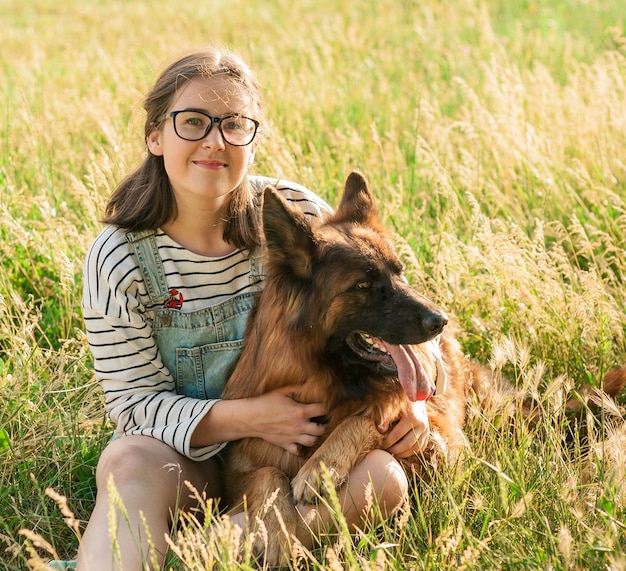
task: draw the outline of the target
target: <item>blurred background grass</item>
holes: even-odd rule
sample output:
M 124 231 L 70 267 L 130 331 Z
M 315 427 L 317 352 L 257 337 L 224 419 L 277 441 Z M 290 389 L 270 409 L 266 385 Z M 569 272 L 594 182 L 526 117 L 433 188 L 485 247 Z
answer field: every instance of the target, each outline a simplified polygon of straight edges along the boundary
M 175 1 L 0 1 L 0 253 L 2 260 L 0 283 L 0 569 L 23 568 L 26 557 L 21 527 L 40 533 L 64 556 L 73 553 L 77 542 L 44 489 L 51 486 L 67 496 L 78 518 L 86 520 L 93 504 L 95 462 L 109 434 L 82 329 L 80 309 L 82 259 L 98 229 L 103 206 L 115 183 L 139 161 L 143 153 L 141 100 L 163 63 L 185 49 L 218 42 L 239 51 L 257 72 L 264 85 L 272 131 L 257 155 L 256 172 L 300 181 L 334 204 L 348 173 L 356 167 L 367 175 L 406 263 L 410 280 L 461 321 L 464 348 L 474 357 L 506 372 L 519 383 L 563 398 L 586 383 L 597 384 L 609 368 L 625 361 L 626 195 L 626 15 L 621 0 L 507 2 L 492 0 L 341 2 L 326 0 L 291 2 L 210 1 L 183 5 Z M 606 473 L 595 456 L 570 463 L 562 455 L 563 428 L 558 426 L 520 446 L 476 425 L 467 482 L 444 482 L 445 498 L 434 488 L 419 495 L 416 518 L 388 553 L 396 568 L 459 568 L 459 552 L 479 568 L 517 568 L 526 559 L 528 568 L 624 568 L 622 471 Z M 480 461 L 498 460 L 507 478 Z M 514 506 L 524 505 L 523 514 L 512 518 Z M 365 561 L 377 556 L 367 543 Z

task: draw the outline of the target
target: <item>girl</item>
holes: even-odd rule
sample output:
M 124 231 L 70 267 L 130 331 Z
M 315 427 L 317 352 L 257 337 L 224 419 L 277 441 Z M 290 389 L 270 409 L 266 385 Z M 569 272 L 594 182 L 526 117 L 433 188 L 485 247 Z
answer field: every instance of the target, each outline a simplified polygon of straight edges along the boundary
M 118 186 L 106 207 L 105 228 L 92 245 L 85 260 L 83 312 L 97 377 L 105 394 L 107 415 L 116 426 L 115 436 L 100 456 L 96 476 L 99 495 L 79 549 L 77 570 L 141 570 L 148 559 L 147 525 L 161 565 L 167 546 L 165 539 L 177 509 L 193 508 L 185 480 L 210 497 L 219 498 L 222 489 L 219 452 L 228 442 L 244 437 L 261 437 L 296 454 L 298 445 L 312 446 L 325 430 L 310 419 L 326 414 L 321 404 L 301 404 L 290 398 L 291 387 L 255 398 L 229 401 L 218 399 L 227 373 L 240 351 L 247 316 L 263 284 L 258 213 L 260 192 L 271 179 L 248 175 L 264 127 L 259 84 L 245 63 L 233 52 L 213 48 L 186 55 L 165 68 L 146 98 L 145 138 L 148 152 L 143 163 Z M 423 401 L 385 437 L 385 450 L 374 451 L 359 464 L 340 493 L 343 511 L 350 525 L 361 526 L 367 486 L 370 482 L 384 514 L 390 515 L 404 502 L 409 484 L 396 459 L 416 452 L 428 439 L 428 423 Z M 322 216 L 330 208 L 310 191 L 295 183 L 281 182 L 278 189 L 311 218 Z M 310 528 L 329 529 L 332 517 L 322 508 L 297 506 L 304 520 L 298 538 L 307 546 L 314 544 Z M 106 489 L 113 481 L 127 515 L 123 517 Z M 109 510 L 117 511 L 118 529 L 109 530 Z M 236 514 L 231 521 L 244 527 L 245 514 Z

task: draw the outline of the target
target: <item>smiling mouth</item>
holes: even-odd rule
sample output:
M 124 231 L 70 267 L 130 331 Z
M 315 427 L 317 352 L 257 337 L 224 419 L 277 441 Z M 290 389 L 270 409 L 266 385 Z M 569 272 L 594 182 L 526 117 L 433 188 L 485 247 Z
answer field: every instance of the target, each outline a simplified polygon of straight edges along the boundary
M 213 161 L 199 160 L 195 160 L 197 161 L 193 161 L 195 165 L 205 168 L 223 168 L 227 166 L 226 164 L 220 161 Z

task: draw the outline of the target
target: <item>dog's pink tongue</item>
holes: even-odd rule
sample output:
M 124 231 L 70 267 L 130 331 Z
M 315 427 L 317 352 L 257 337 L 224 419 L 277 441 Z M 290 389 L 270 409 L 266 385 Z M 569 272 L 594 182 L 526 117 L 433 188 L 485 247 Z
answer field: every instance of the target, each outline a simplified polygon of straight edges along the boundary
M 393 345 L 377 339 L 378 342 L 383 345 L 394 361 L 396 365 L 398 373 L 398 379 L 403 389 L 411 401 L 427 400 L 432 394 L 431 384 L 413 348 L 409 345 Z

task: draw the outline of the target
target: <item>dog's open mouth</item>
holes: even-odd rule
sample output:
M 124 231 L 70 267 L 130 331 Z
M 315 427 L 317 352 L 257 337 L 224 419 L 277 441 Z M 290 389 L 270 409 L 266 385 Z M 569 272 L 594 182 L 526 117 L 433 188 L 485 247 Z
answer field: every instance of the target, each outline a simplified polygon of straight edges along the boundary
M 397 368 L 393 359 L 385 347 L 380 340 L 365 333 L 355 332 L 348 337 L 347 342 L 351 349 L 362 358 L 369 361 L 374 361 L 380 363 L 391 371 L 395 373 Z
M 432 396 L 432 385 L 415 351 L 411 345 L 395 345 L 388 343 L 381 339 L 362 332 L 353 332 L 346 340 L 351 349 L 362 358 L 366 360 L 376 362 L 390 371 L 396 374 L 403 389 L 411 401 L 426 400 Z

